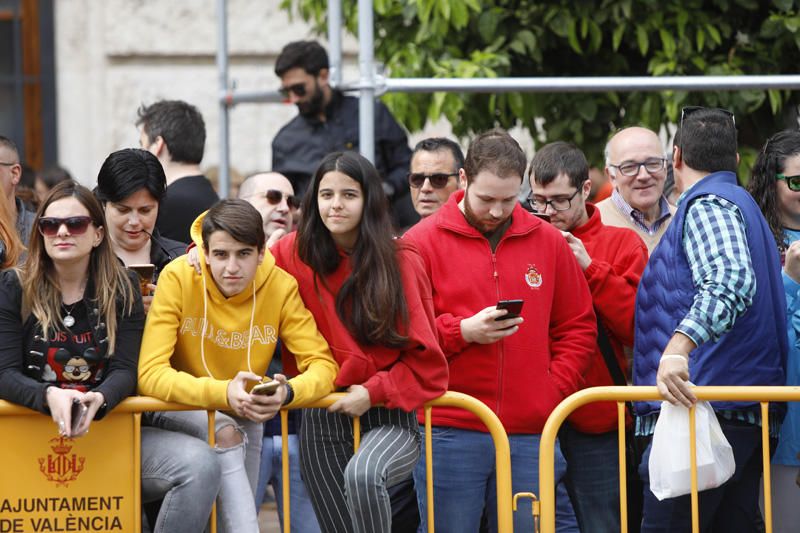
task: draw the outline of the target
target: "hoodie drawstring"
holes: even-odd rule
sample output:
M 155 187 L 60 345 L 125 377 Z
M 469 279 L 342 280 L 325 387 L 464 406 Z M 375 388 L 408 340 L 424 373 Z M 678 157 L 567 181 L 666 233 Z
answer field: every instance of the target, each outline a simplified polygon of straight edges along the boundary
M 204 299 L 203 302 L 203 324 L 201 334 L 201 343 L 200 350 L 202 363 L 209 377 L 216 379 L 210 370 L 206 362 L 204 350 L 205 337 L 208 320 L 207 319 L 207 301 L 208 299 L 206 287 L 206 275 L 201 275 Z M 248 335 L 247 356 L 247 366 L 250 373 L 253 373 L 251 361 L 252 334 L 254 321 L 256 302 L 256 286 L 255 279 L 253 279 L 252 288 L 252 295 L 251 314 L 247 337 Z

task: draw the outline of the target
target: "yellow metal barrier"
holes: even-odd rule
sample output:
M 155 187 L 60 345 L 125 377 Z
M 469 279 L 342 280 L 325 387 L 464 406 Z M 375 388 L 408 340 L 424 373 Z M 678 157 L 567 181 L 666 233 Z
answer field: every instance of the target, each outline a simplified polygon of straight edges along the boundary
M 454 392 L 448 392 L 441 397 L 427 403 L 424 408 L 426 429 L 426 464 L 428 488 L 428 511 L 429 531 L 433 531 L 434 521 L 432 460 L 430 437 L 430 416 L 432 407 L 445 406 L 465 409 L 476 415 L 488 429 L 493 439 L 496 453 L 498 533 L 511 533 L 513 529 L 510 451 L 508 438 L 497 416 L 481 402 L 465 394 Z M 132 442 L 133 486 L 129 488 L 133 509 L 141 509 L 140 464 L 141 456 L 140 427 L 141 413 L 148 411 L 172 411 L 197 410 L 197 407 L 165 402 L 148 397 L 134 396 L 122 401 L 107 417 L 119 417 L 126 414 L 132 415 Z M 290 485 L 287 422 L 288 411 L 280 411 L 282 430 L 283 508 L 284 523 L 282 528 L 288 533 L 290 529 Z M 40 413 L 12 403 L 0 401 L 0 417 L 7 416 L 40 417 L 37 421 L 49 424 L 50 419 Z M 302 408 L 326 408 L 342 397 L 344 393 L 334 393 Z M 208 428 L 208 443 L 213 447 L 215 443 L 215 411 L 209 411 Z M 360 423 L 357 417 L 354 421 L 354 447 L 357 452 L 360 442 Z M 134 532 L 141 530 L 141 512 L 134 512 L 131 519 Z M 212 510 L 210 525 L 212 533 L 216 530 L 215 510 Z M 113 449 L 113 442 L 103 441 L 104 450 Z M 92 438 L 97 432 L 98 426 L 94 424 Z M 89 437 L 80 437 L 85 443 Z M 9 432 L 16 437 L 15 432 Z
M 539 464 L 541 515 L 541 533 L 555 533 L 555 490 L 554 473 L 555 441 L 561 425 L 572 412 L 583 405 L 600 401 L 616 401 L 618 406 L 619 442 L 621 532 L 627 533 L 626 471 L 624 402 L 662 400 L 656 387 L 596 387 L 582 390 L 563 400 L 551 414 L 545 425 L 541 439 Z M 704 386 L 691 389 L 699 400 L 714 401 L 744 401 L 760 403 L 762 420 L 767 420 L 769 402 L 800 401 L 800 387 L 774 386 L 735 387 L 731 386 Z M 766 532 L 772 533 L 772 508 L 769 447 L 769 423 L 761 424 L 762 436 L 764 483 L 764 505 Z M 691 499 L 693 533 L 699 533 L 699 523 L 695 437 L 695 408 L 690 410 Z
M 424 405 L 426 435 L 426 461 L 428 512 L 428 530 L 432 533 L 434 526 L 433 484 L 430 420 L 431 407 L 444 406 L 466 409 L 476 415 L 488 429 L 494 441 L 496 457 L 497 506 L 498 522 L 498 533 L 513 533 L 510 451 L 509 440 L 499 419 L 485 404 L 470 396 L 456 392 L 447 392 L 442 396 Z M 284 533 L 290 533 L 288 433 L 287 434 L 286 413 L 284 409 L 281 413 L 282 429 L 282 443 L 283 498 Z M 341 393 L 335 393 L 302 408 L 326 408 L 345 395 Z M 354 437 L 355 449 L 358 450 L 360 429 L 359 419 L 354 419 Z

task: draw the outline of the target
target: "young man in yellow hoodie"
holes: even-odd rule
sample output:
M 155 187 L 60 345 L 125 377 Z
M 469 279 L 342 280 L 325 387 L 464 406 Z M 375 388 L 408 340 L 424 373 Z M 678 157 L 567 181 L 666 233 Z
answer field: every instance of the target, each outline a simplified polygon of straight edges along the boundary
M 258 475 L 263 422 L 273 417 L 283 405 L 301 406 L 331 393 L 338 368 L 325 341 L 299 295 L 296 280 L 277 266 L 266 248 L 261 215 L 244 200 L 222 200 L 194 222 L 190 233 L 200 252 L 201 274 L 183 259 L 171 263 L 160 273 L 158 289 L 147 317 L 139 363 L 139 393 L 157 398 L 225 412 L 216 416 L 217 456 L 222 475 L 218 501 L 218 525 L 221 532 L 258 532 L 257 515 L 253 494 Z M 206 440 L 206 416 L 204 411 L 153 413 L 144 422 L 153 428 L 142 436 L 142 465 L 165 464 L 168 471 L 181 468 L 181 449 L 162 445 L 177 432 Z M 281 384 L 273 396 L 255 395 L 248 391 L 264 375 L 279 339 L 294 356 L 301 374 L 288 381 L 280 373 L 274 376 Z M 210 509 L 195 509 L 207 518 Z M 175 512 L 185 515 L 188 510 L 176 508 Z

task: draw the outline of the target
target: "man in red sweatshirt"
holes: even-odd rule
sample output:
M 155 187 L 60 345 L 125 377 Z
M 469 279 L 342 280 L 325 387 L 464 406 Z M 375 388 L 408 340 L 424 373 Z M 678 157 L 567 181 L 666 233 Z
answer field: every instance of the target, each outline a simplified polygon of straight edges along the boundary
M 623 347 L 633 345 L 634 313 L 636 290 L 648 257 L 646 245 L 638 235 L 630 229 L 607 226 L 601 222 L 600 213 L 587 199 L 591 189 L 587 160 L 581 150 L 569 143 L 555 142 L 540 148 L 531 162 L 529 176 L 532 193 L 529 200 L 534 210 L 548 215 L 553 226 L 560 230 L 578 262 L 588 283 L 599 325 L 599 336 L 589 368 L 585 375 L 585 387 L 626 384 L 627 362 Z M 582 533 L 620 531 L 618 462 L 617 410 L 615 402 L 590 403 L 572 413 L 559 436 L 562 451 L 567 461 L 566 483 Z
M 476 397 L 496 412 L 508 433 L 511 447 L 513 490 L 538 493 L 538 465 L 539 437 L 548 416 L 560 401 L 580 388 L 596 344 L 596 322 L 587 283 L 568 245 L 558 230 L 526 212 L 519 204 L 518 197 L 527 160 L 518 143 L 502 130 L 491 130 L 474 138 L 458 176 L 464 189 L 454 193 L 442 208 L 410 229 L 403 237 L 417 245 L 431 280 L 438 338 L 450 365 L 450 389 Z M 437 532 L 476 532 L 485 506 L 491 531 L 496 530 L 496 486 L 493 442 L 486 428 L 470 413 L 461 409 L 441 408 L 433 409 L 433 476 Z M 557 508 L 559 531 L 577 531 L 576 521 L 563 484 L 559 482 Z M 419 461 L 415 474 L 423 531 L 426 527 L 425 462 Z M 515 531 L 533 531 L 531 507 L 522 505 L 514 515 Z M 505 310 L 496 309 L 498 300 L 524 299 L 520 317 L 508 318 Z M 556 475 L 559 480 L 567 469 L 562 455 L 556 458 Z

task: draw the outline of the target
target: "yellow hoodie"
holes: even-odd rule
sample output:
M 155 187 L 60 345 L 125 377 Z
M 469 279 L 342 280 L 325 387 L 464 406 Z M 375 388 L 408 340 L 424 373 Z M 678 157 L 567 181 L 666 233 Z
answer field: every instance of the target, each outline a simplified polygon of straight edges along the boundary
M 333 391 L 338 367 L 310 312 L 306 308 L 299 294 L 296 280 L 277 266 L 268 249 L 249 289 L 227 299 L 219 290 L 205 261 L 200 230 L 205 213 L 197 218 L 191 227 L 191 235 L 199 253 L 203 275 L 199 275 L 183 256 L 173 261 L 160 273 L 156 293 L 147 316 L 139 359 L 138 384 L 140 394 L 209 409 L 228 409 L 227 388 L 230 381 L 240 371 L 251 371 L 263 377 L 272 357 L 279 338 L 296 359 L 300 375 L 290 380 L 294 393 L 292 405 L 300 406 L 316 400 Z

